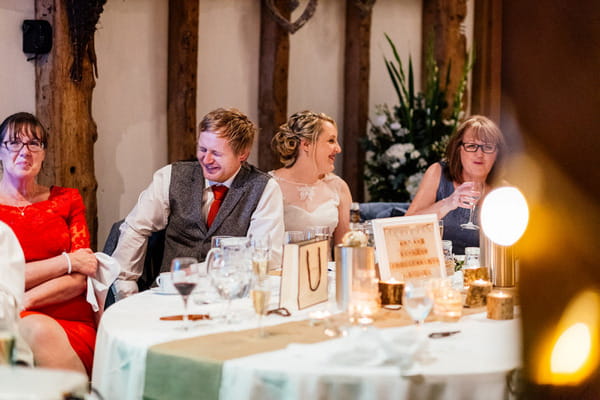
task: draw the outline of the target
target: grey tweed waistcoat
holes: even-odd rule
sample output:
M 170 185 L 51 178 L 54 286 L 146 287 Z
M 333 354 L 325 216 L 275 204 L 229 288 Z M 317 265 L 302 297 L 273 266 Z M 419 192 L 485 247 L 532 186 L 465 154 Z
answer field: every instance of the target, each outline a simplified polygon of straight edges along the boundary
M 217 235 L 246 236 L 254 212 L 262 195 L 270 176 L 247 163 L 243 164 L 226 195 L 215 219 L 209 229 L 201 213 L 202 197 L 205 182 L 201 166 L 195 161 L 173 163 L 169 191 L 170 213 L 166 229 L 165 242 L 165 249 L 162 264 L 161 271 L 169 271 L 171 261 L 174 257 L 191 256 L 203 261 L 210 249 L 211 237 Z

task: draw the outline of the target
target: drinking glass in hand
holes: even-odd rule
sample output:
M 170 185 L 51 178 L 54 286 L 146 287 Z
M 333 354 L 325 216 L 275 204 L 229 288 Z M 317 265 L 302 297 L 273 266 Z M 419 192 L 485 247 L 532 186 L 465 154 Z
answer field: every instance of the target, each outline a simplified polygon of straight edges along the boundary
M 173 284 L 176 289 L 181 295 L 184 303 L 183 328 L 185 330 L 189 329 L 188 306 L 188 300 L 190 295 L 197 285 L 198 275 L 197 265 L 198 263 L 197 259 L 190 257 L 177 257 L 172 260 L 171 265 L 171 271 Z
M 483 182 L 471 182 L 471 191 L 467 197 L 471 205 L 469 216 L 469 219 L 467 223 L 461 224 L 461 228 L 466 229 L 474 230 L 478 230 L 480 227 L 473 223 L 473 216 L 475 207 L 480 197 L 483 190 Z
M 258 337 L 264 337 L 268 336 L 265 331 L 263 326 L 262 321 L 263 316 L 267 313 L 269 304 L 270 296 L 270 290 L 269 285 L 267 280 L 263 279 L 259 276 L 255 276 L 255 277 L 251 291 L 252 304 L 256 314 L 258 315 Z

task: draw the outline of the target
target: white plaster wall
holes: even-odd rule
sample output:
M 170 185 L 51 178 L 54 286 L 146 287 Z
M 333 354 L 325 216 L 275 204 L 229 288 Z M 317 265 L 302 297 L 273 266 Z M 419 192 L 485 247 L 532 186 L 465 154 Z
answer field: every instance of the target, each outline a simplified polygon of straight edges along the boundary
M 420 76 L 421 44 L 422 0 L 377 0 L 373 9 L 371 34 L 369 100 L 369 114 L 372 118 L 375 114 L 375 105 L 387 103 L 391 107 L 399 102 L 385 66 L 384 56 L 389 59 L 393 59 L 393 54 L 384 34 L 388 35 L 393 41 L 402 60 L 406 73 L 408 69 L 409 54 L 412 58 L 414 70 L 415 82 L 419 88 Z
M 0 69 L 0 122 L 9 115 L 20 111 L 35 112 L 35 70 L 33 62 L 26 61 L 26 56 L 22 51 L 22 35 L 21 26 L 24 19 L 34 19 L 34 8 L 33 1 L 13 0 L 0 0 L 0 52 L 1 56 Z
M 257 123 L 258 115 L 259 44 L 260 36 L 260 1 L 222 0 L 200 0 L 198 60 L 197 118 L 199 122 L 206 113 L 218 107 L 234 107 L 245 113 L 253 121 Z M 256 150 L 257 140 L 249 161 L 256 164 Z
M 288 100 L 288 115 L 307 109 L 313 111 L 327 114 L 335 119 L 341 132 L 343 128 L 343 87 L 345 24 L 345 2 L 332 0 L 319 1 L 316 13 L 302 28 L 290 37 L 290 50 Z M 302 5 L 292 14 L 292 20 L 296 20 L 304 9 Z
M 140 192 L 150 183 L 153 172 L 167 163 L 166 105 L 168 0 L 113 0 L 106 3 L 95 38 L 99 75 L 94 93 L 92 114 L 97 124 L 98 138 L 95 147 L 95 166 L 98 185 L 98 246 L 102 247 L 112 224 L 119 219 L 124 218 L 134 205 Z

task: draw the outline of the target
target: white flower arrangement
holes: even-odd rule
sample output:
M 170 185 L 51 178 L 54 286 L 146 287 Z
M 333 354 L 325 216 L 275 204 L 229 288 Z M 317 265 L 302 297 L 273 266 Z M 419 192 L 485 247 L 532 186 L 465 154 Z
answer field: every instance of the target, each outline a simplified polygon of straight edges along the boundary
M 412 61 L 408 63 L 408 78 L 405 74 L 402 63 L 390 38 L 386 36 L 395 57 L 395 63 L 385 59 L 387 69 L 399 99 L 399 104 L 391 109 L 385 104 L 376 106 L 375 116 L 370 122 L 370 129 L 363 143 L 366 152 L 365 173 L 367 187 L 371 201 L 387 201 L 410 202 L 415 195 L 425 170 L 431 164 L 441 160 L 444 156 L 449 137 L 453 133 L 464 114 L 462 110 L 462 98 L 466 84 L 466 79 L 472 64 L 472 59 L 466 65 L 448 117 L 446 94 L 447 80 L 442 87 L 440 74 L 431 49 L 426 59 L 427 65 L 426 72 L 427 84 L 424 92 L 415 92 L 414 85 Z

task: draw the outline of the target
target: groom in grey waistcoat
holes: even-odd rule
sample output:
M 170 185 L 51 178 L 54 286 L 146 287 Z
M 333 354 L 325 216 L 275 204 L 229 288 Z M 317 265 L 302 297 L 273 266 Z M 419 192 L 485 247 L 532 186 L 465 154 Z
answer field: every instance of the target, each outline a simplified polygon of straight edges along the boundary
M 236 109 L 219 108 L 207 114 L 200 122 L 197 137 L 197 161 L 176 162 L 166 166 L 155 172 L 152 182 L 140 195 L 137 204 L 129 214 L 121 226 L 118 242 L 113 257 L 121 264 L 121 271 L 114 287 L 116 298 L 121 299 L 138 291 L 136 281 L 142 273 L 148 237 L 154 232 L 165 230 L 164 254 L 160 271 L 168 271 L 171 258 L 189 255 L 203 262 L 211 245 L 211 237 L 219 235 L 242 236 L 251 235 L 261 237 L 270 236 L 272 243 L 272 265 L 279 265 L 284 231 L 283 214 L 283 197 L 278 185 L 270 176 L 247 163 L 256 132 L 256 126 L 246 116 Z

